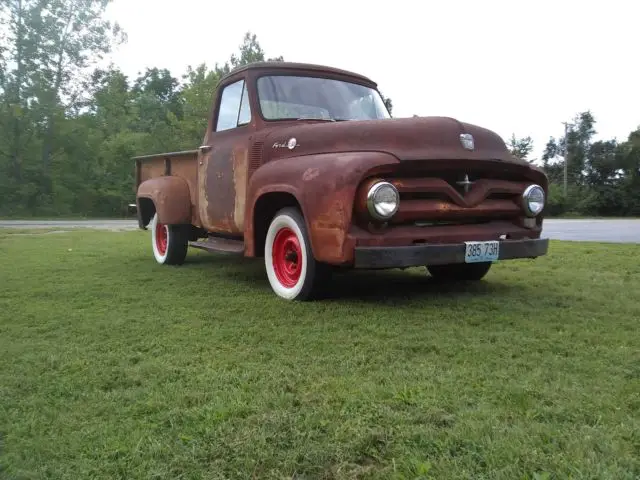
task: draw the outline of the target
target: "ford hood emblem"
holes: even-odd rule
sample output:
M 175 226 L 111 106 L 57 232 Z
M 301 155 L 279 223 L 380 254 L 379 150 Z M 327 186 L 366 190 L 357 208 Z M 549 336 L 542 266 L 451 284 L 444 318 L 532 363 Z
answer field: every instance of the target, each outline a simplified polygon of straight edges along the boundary
M 474 150 L 474 139 L 472 135 L 470 134 L 464 133 L 466 134 L 460 134 L 460 141 L 463 147 L 464 148 L 468 150 Z

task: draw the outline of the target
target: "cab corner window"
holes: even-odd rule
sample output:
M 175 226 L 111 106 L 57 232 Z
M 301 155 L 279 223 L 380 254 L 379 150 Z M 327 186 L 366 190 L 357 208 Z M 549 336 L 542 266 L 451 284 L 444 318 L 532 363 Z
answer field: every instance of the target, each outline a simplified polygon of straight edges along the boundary
M 224 87 L 220 103 L 216 127 L 216 131 L 222 131 L 234 128 L 240 125 L 248 123 L 250 116 L 247 93 L 244 87 L 244 80 L 240 80 Z

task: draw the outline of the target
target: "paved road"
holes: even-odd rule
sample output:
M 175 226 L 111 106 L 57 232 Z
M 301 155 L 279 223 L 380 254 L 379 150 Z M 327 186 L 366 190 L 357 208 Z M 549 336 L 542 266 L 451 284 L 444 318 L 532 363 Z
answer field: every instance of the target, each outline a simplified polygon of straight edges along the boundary
M 618 243 L 640 243 L 640 219 L 599 219 L 595 220 L 571 219 L 548 219 L 544 221 L 543 232 L 543 236 L 553 239 L 562 240 L 589 241 L 615 242 Z
M 86 221 L 78 220 L 65 221 L 29 220 L 11 220 L 9 221 L 0 221 L 0 228 L 35 229 L 58 229 L 62 230 L 82 228 L 86 228 L 106 230 L 130 230 L 138 228 L 137 220 L 90 220 Z
M 544 224 L 543 236 L 553 239 L 562 240 L 590 241 L 640 243 L 640 220 L 631 219 L 627 220 L 583 220 L 547 219 Z M 113 230 L 134 230 L 138 228 L 136 220 L 103 220 L 81 221 L 43 221 L 17 220 L 15 221 L 0 221 L 0 228 L 41 229 L 59 229 L 64 230 L 80 228 L 87 228 Z

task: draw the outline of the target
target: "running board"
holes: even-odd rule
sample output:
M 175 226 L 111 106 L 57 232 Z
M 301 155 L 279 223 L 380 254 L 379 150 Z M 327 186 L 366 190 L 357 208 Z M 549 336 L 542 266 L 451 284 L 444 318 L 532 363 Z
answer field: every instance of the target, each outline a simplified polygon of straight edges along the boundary
M 217 237 L 210 237 L 203 241 L 190 242 L 189 245 L 192 247 L 212 252 L 232 254 L 244 254 L 244 241 Z

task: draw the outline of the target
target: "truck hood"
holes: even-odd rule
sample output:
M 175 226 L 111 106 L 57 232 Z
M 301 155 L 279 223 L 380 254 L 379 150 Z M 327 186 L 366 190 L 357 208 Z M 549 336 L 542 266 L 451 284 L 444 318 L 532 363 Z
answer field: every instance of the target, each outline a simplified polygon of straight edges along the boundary
M 476 160 L 490 160 L 529 165 L 526 161 L 520 160 L 511 155 L 502 139 L 495 133 L 487 129 L 446 117 L 415 117 L 378 120 L 330 122 L 316 122 L 284 126 L 271 131 L 264 140 L 264 153 L 267 158 L 274 159 L 313 154 L 364 151 L 377 151 L 389 153 L 401 160 L 459 159 Z M 473 149 L 465 148 L 461 139 L 462 134 L 470 134 L 473 139 Z

